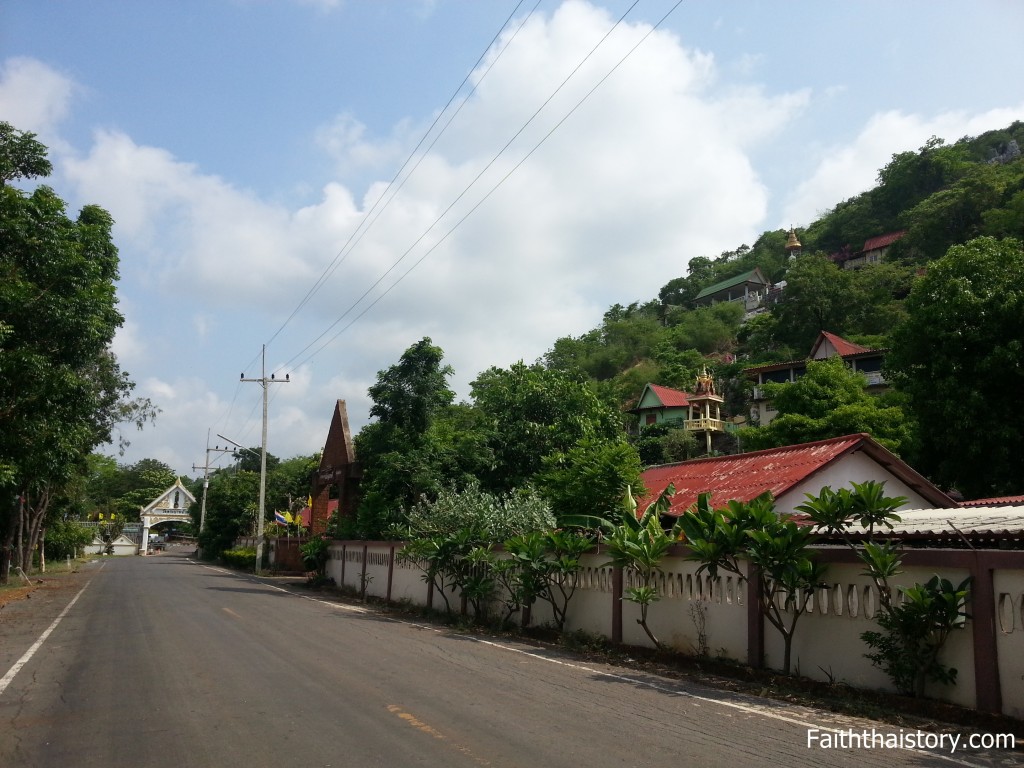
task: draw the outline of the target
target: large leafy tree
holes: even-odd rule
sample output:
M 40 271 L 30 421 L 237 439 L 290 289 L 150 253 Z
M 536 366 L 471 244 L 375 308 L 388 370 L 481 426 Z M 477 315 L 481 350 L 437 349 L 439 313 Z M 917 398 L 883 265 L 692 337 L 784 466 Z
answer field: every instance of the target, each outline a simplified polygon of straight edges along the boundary
M 621 434 L 620 421 L 616 413 L 597 397 L 581 374 L 547 369 L 539 365 L 528 366 L 520 362 L 507 369 L 492 368 L 482 373 L 470 386 L 474 404 L 482 413 L 489 446 L 494 458 L 493 467 L 483 482 L 490 491 L 504 491 L 528 484 L 542 468 L 545 457 L 558 453 L 566 454 L 584 440 L 619 441 Z
M 911 428 L 903 410 L 865 392 L 865 377 L 847 368 L 841 358 L 834 357 L 819 361 L 809 361 L 805 374 L 793 383 L 763 385 L 765 395 L 773 399 L 778 415 L 766 426 L 748 428 L 740 431 L 740 442 L 744 449 L 752 450 L 784 446 L 862 432 L 872 435 L 877 441 L 897 454 L 905 453 L 911 442 Z
M 258 472 L 246 471 L 234 467 L 214 472 L 209 478 L 209 486 L 206 492 L 206 517 L 205 524 L 198 537 L 198 544 L 205 558 L 216 558 L 223 550 L 231 549 L 239 536 L 252 534 L 256 529 L 260 477 Z M 194 529 L 200 530 L 202 479 L 195 481 L 192 491 L 198 501 L 190 508 Z
M 940 484 L 955 487 L 970 498 L 1021 492 L 1024 475 L 1024 412 L 1020 405 L 1024 388 L 1024 247 L 1019 240 L 984 237 L 950 248 L 943 257 L 930 264 L 926 275 L 916 283 L 907 302 L 908 319 L 895 330 L 892 352 L 887 360 L 887 376 L 909 397 L 909 407 L 917 419 L 920 438 L 919 467 Z
M 443 350 L 433 344 L 429 337 L 425 337 L 406 350 L 397 364 L 378 373 L 377 382 L 368 389 L 374 404 L 370 410 L 370 415 L 401 430 L 411 437 L 419 437 L 425 433 L 433 414 L 454 400 L 454 394 L 448 386 L 447 379 L 454 373 L 450 366 L 442 365 Z
M 94 447 L 111 440 L 115 424 L 128 419 L 140 424 L 155 413 L 149 401 L 128 401 L 132 385 L 108 347 L 123 319 L 116 307 L 117 252 L 111 238 L 112 220 L 107 212 L 95 206 L 85 206 L 74 220 L 67 215 L 63 201 L 49 187 L 40 186 L 30 193 L 11 186 L 7 182 L 32 178 L 50 171 L 44 147 L 31 135 L 0 122 L 0 462 L 0 531 L 4 561 L 0 563 L 0 578 L 6 578 L 6 559 L 13 548 L 17 564 L 27 569 L 51 500 L 59 493 L 61 485 L 86 469 L 84 461 Z
M 774 330 L 776 338 L 783 344 L 798 350 L 808 350 L 821 330 L 843 333 L 847 332 L 849 318 L 857 303 L 851 289 L 853 280 L 851 272 L 838 267 L 822 255 L 810 253 L 802 255 L 793 262 L 786 277 L 787 283 L 782 300 L 774 312 L 778 320 L 777 326 Z
M 567 451 L 557 451 L 544 457 L 543 467 L 536 479 L 537 484 L 560 520 L 593 516 L 608 518 L 621 504 L 621 499 L 629 488 L 642 494 L 641 465 L 637 449 L 626 441 L 586 439 Z
M 453 372 L 451 367 L 443 364 L 443 350 L 426 337 L 407 349 L 396 364 L 378 373 L 377 382 L 368 389 L 374 403 L 369 413 L 378 420 L 364 427 L 356 438 L 355 447 L 363 468 L 362 497 L 357 514 L 356 530 L 349 532 L 369 538 L 379 537 L 393 524 L 401 521 L 403 514 L 423 495 L 434 496 L 443 485 L 453 467 L 443 459 L 451 454 L 452 441 L 458 443 L 463 433 L 455 417 L 444 427 L 438 426 L 439 417 L 450 412 L 454 394 L 446 381 Z

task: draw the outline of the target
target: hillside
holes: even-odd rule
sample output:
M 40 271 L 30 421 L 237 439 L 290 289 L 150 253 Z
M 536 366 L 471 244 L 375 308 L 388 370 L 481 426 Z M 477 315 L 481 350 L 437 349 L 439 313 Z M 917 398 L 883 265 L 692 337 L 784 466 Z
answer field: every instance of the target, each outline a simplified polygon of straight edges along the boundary
M 787 231 L 765 231 L 755 242 L 715 256 L 699 255 L 690 259 L 687 275 L 670 279 L 655 298 L 609 307 L 600 326 L 580 336 L 558 338 L 541 361 L 550 369 L 583 371 L 603 397 L 624 409 L 632 405 L 648 381 L 686 390 L 705 364 L 725 386 L 728 416 L 744 413 L 743 383 L 736 377 L 743 367 L 804 357 L 820 330 L 828 330 L 869 347 L 888 347 L 893 329 L 905 318 L 905 300 L 916 277 L 952 246 L 982 236 L 1024 238 L 1024 123 L 1017 121 L 1005 129 L 949 143 L 935 137 L 917 152 L 898 153 L 879 172 L 877 187 L 838 204 L 819 219 L 795 231 L 802 247 L 794 259 L 786 249 Z M 777 302 L 744 323 L 744 309 L 734 302 L 699 308 L 693 302 L 702 289 L 757 268 L 771 284 L 784 286 Z M 881 263 L 845 270 L 840 265 L 858 254 L 870 238 L 901 231 L 906 233 L 892 244 Z

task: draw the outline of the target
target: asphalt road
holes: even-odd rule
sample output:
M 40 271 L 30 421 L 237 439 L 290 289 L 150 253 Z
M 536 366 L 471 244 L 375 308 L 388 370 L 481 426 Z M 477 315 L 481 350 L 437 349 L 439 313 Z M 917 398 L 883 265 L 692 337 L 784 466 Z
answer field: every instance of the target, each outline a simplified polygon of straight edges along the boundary
M 0 761 L 1 767 L 164 766 L 310 768 L 317 766 L 529 766 L 535 768 L 637 766 L 879 766 L 1024 765 L 1020 753 L 941 750 L 808 748 L 809 728 L 838 739 L 835 730 L 899 735 L 896 727 L 712 689 L 696 684 L 581 661 L 567 654 L 514 641 L 472 636 L 401 620 L 282 588 L 272 579 L 255 579 L 194 562 L 173 550 L 147 558 L 112 558 L 84 568 L 78 590 L 8 605 L 0 614 Z

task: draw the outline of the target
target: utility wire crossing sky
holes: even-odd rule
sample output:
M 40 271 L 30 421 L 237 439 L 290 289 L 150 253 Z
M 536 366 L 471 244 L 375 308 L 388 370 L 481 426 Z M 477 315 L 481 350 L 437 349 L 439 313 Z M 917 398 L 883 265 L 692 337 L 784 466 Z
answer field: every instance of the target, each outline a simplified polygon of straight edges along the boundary
M 322 449 L 335 399 L 346 399 L 354 431 L 369 419 L 368 386 L 412 344 L 427 335 L 445 351 L 460 398 L 480 371 L 542 356 L 560 336 L 579 335 L 598 325 L 609 305 L 654 299 L 663 284 L 686 273 L 688 260 L 751 244 L 763 230 L 805 226 L 837 203 L 870 188 L 893 153 L 920 148 L 933 134 L 951 142 L 1024 119 L 1024 93 L 1014 83 L 1024 64 L 1024 4 L 998 0 L 923 4 L 882 2 L 680 3 L 675 0 L 474 2 L 446 0 L 362 3 L 337 0 L 189 0 L 173 4 L 8 0 L 0 11 L 0 119 L 36 134 L 50 149 L 55 174 L 47 180 L 74 212 L 91 202 L 110 210 L 121 258 L 120 307 L 126 318 L 114 350 L 138 388 L 162 409 L 155 425 L 135 434 L 121 462 L 158 458 L 185 476 L 202 463 L 208 430 L 259 445 L 262 393 L 239 382 L 238 373 L 258 378 L 262 344 L 267 344 L 267 374 L 290 375 L 291 386 L 272 388 L 268 449 L 282 458 Z

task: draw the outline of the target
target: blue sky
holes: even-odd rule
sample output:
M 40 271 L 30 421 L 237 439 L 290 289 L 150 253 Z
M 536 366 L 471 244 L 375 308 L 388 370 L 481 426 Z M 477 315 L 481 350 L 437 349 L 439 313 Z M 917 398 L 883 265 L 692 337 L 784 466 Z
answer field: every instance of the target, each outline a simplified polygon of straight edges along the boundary
M 447 0 L 183 0 L 173 3 L 120 0 L 7 0 L 0 9 L 0 119 L 36 133 L 50 148 L 56 171 L 48 181 L 75 209 L 94 202 L 111 211 L 122 262 L 119 296 L 126 321 L 114 344 L 122 366 L 163 411 L 118 460 L 158 457 L 185 475 L 202 462 L 208 429 L 252 445 L 260 436 L 260 386 L 238 383 L 239 372 L 258 377 L 261 344 L 267 343 L 268 371 L 291 374 L 291 384 L 272 387 L 269 451 L 283 457 L 314 452 L 323 446 L 335 399 L 346 399 L 355 431 L 368 421 L 367 387 L 413 343 L 426 335 L 445 350 L 460 398 L 481 370 L 539 358 L 557 338 L 594 328 L 609 305 L 650 299 L 693 258 L 733 249 L 768 229 L 807 224 L 834 204 L 868 188 L 892 153 L 920 147 L 933 134 L 951 141 L 1023 119 L 1024 5 L 1013 0 L 954 2 L 671 2 L 530 2 Z M 398 193 L 384 191 L 438 115 L 446 130 L 429 134 Z M 302 300 L 327 270 L 330 274 L 308 302 Z M 441 112 L 470 73 L 453 106 Z

